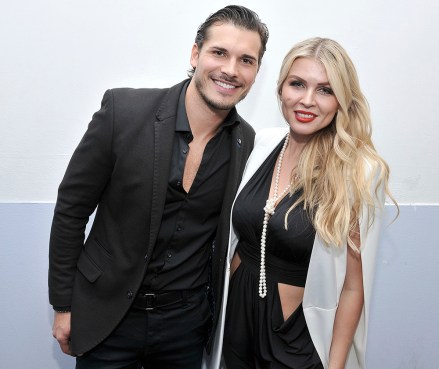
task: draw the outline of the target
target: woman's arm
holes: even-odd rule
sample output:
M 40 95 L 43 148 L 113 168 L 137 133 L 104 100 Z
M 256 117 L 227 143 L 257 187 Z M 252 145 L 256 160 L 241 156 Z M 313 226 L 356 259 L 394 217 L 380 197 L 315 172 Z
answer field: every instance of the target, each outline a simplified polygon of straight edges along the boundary
M 354 251 L 351 247 L 347 246 L 347 264 L 346 275 L 337 310 L 334 325 L 333 336 L 331 344 L 329 362 L 329 369 L 344 369 L 347 358 L 362 311 L 364 300 L 361 254 Z M 360 240 L 359 227 L 355 231 L 351 232 L 351 238 L 359 250 L 360 246 Z

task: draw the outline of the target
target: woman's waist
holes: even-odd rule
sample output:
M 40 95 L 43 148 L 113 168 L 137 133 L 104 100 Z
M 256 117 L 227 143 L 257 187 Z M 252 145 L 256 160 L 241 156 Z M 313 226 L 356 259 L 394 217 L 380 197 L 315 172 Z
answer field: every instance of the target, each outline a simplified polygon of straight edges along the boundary
M 308 270 L 308 266 L 301 265 L 288 260 L 283 259 L 275 255 L 266 252 L 265 259 L 265 266 L 267 281 L 281 283 L 303 287 L 305 286 L 306 279 Z M 259 275 L 260 271 L 260 263 L 261 257 L 259 248 L 255 248 L 255 246 L 240 240 L 236 248 L 242 263 L 253 273 Z

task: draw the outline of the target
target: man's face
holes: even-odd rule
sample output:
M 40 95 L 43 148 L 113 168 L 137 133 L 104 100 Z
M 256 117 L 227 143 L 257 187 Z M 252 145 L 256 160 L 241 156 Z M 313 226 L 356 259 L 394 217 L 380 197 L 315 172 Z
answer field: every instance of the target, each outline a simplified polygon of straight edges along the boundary
M 259 68 L 258 57 L 262 46 L 259 34 L 255 31 L 251 31 L 237 27 L 229 23 L 214 24 L 208 29 L 206 38 L 201 49 L 195 44 L 192 49 L 191 58 L 191 64 L 195 69 L 193 80 L 198 93 L 209 108 L 216 110 L 230 110 L 240 101 L 245 98 L 255 80 Z

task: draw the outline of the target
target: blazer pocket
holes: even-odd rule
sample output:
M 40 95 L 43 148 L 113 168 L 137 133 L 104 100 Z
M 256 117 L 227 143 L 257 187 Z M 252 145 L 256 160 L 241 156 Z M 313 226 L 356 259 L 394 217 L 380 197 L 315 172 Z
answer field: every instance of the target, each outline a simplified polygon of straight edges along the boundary
M 78 270 L 92 283 L 96 281 L 100 276 L 102 274 L 108 269 L 109 265 L 112 261 L 113 257 L 106 247 L 98 240 L 99 239 L 95 237 L 86 241 L 78 262 Z
M 83 250 L 81 254 L 77 264 L 77 268 L 89 282 L 93 283 L 101 276 L 102 272 L 102 271 L 97 265 L 88 255 L 86 251 L 87 250 Z

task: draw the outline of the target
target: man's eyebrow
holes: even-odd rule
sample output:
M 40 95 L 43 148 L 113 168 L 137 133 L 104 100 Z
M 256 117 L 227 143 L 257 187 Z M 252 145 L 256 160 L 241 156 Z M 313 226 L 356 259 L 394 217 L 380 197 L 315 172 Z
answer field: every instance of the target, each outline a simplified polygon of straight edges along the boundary
M 214 45 L 209 48 L 211 49 L 219 51 L 226 53 L 228 53 L 228 51 L 227 49 L 222 47 L 216 46 L 215 47 Z M 257 57 L 248 54 L 244 54 L 240 56 L 242 57 L 241 58 L 253 59 L 252 60 L 256 61 L 258 60 Z
M 241 58 L 243 58 L 251 59 L 255 61 L 259 60 L 255 57 L 251 55 L 245 54 L 241 56 L 243 57 Z
M 223 48 L 224 47 L 215 46 L 211 46 L 210 49 L 219 50 L 217 51 L 227 52 L 227 49 Z

